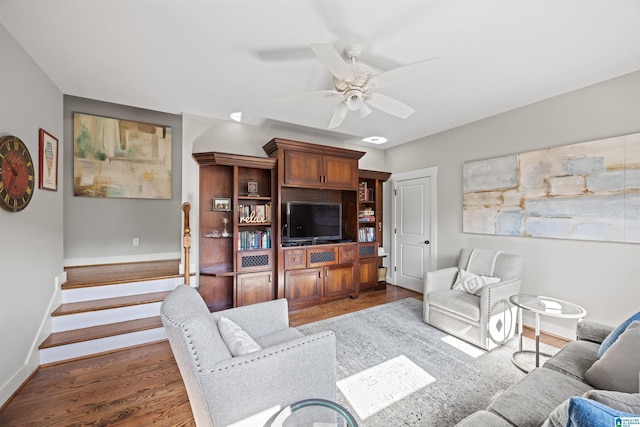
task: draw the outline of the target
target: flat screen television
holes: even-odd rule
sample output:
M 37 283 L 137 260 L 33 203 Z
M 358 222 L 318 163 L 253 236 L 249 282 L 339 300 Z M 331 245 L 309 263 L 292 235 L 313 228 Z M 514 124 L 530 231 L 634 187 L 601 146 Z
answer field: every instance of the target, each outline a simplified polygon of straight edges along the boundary
M 342 207 L 341 203 L 326 202 L 313 202 L 291 201 L 286 204 L 286 224 L 284 238 L 287 241 L 330 240 L 338 240 L 342 238 Z

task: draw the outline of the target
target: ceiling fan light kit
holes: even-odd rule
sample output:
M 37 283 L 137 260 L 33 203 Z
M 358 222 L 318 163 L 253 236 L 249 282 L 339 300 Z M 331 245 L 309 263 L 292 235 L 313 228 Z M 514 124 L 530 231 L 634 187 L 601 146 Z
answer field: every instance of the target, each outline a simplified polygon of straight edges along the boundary
M 348 61 L 343 58 L 334 47 L 328 44 L 312 44 L 311 48 L 315 54 L 323 63 L 333 76 L 334 90 L 315 91 L 275 98 L 279 100 L 323 96 L 342 96 L 342 100 L 335 108 L 328 124 L 329 129 L 340 127 L 349 111 L 358 111 L 361 119 L 372 113 L 371 106 L 385 113 L 404 119 L 408 118 L 415 112 L 413 108 L 388 95 L 373 92 L 376 87 L 389 87 L 407 83 L 420 79 L 433 72 L 438 63 L 439 58 L 433 58 L 397 68 L 375 75 L 370 67 L 365 64 L 356 62 L 362 51 L 359 45 L 348 46 L 344 51 L 344 56 Z

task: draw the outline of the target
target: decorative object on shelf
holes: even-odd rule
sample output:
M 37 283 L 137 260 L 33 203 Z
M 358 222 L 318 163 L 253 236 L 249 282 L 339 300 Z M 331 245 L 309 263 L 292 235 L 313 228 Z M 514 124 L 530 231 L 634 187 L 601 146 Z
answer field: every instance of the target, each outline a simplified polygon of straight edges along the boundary
M 231 199 L 227 198 L 214 198 L 213 201 L 213 210 L 222 211 L 230 211 L 231 209 Z
M 271 204 L 265 204 L 263 205 L 238 205 L 239 219 L 240 224 L 260 224 L 267 223 L 271 222 Z
M 259 196 L 258 189 L 258 182 L 254 181 L 249 181 L 248 184 L 248 195 L 250 196 L 257 197 Z
M 12 212 L 18 212 L 24 209 L 31 200 L 33 195 L 35 175 L 33 162 L 27 147 L 17 136 L 8 135 L 0 138 L 1 179 L 0 182 L 0 206 L 5 209 Z
M 223 230 L 221 234 L 222 237 L 228 237 L 229 235 L 229 233 L 227 229 L 227 225 L 229 221 L 228 218 L 224 218 L 222 219 L 223 225 Z
M 58 187 L 58 140 L 43 129 L 40 129 L 39 134 L 39 188 L 48 190 L 57 191 Z
M 79 113 L 74 113 L 73 145 L 74 149 L 74 196 L 112 198 L 172 199 L 171 127 L 165 126 L 97 116 Z

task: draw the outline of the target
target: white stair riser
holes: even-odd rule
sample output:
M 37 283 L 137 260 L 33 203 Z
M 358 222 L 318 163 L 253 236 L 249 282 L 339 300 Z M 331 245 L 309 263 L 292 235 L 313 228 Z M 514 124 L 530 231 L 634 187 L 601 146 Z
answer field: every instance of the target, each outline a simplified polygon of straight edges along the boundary
M 62 303 L 69 303 L 87 301 L 124 296 L 166 291 L 172 290 L 183 283 L 183 278 L 172 278 L 168 279 L 163 279 L 119 284 L 62 290 Z
M 118 349 L 162 340 L 167 338 L 164 328 L 153 329 L 136 332 L 114 336 L 83 342 L 54 347 L 40 350 L 40 364 L 46 364 L 71 359 Z
M 100 310 L 82 313 L 59 316 L 52 316 L 52 332 L 60 332 L 88 327 L 108 324 L 150 317 L 159 316 L 161 301 L 156 303 L 142 304 L 137 305 L 104 310 Z

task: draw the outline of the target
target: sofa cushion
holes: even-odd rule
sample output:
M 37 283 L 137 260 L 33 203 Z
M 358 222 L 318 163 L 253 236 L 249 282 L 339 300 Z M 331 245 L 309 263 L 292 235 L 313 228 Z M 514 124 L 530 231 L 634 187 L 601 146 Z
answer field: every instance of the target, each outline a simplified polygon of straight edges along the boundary
M 456 423 L 456 427 L 512 427 L 510 423 L 493 413 L 484 410 L 480 410 L 468 416 L 457 424 Z
M 640 321 L 640 312 L 638 312 L 633 315 L 623 322 L 617 327 L 603 340 L 598 353 L 598 358 L 601 358 L 604 354 L 633 321 Z
M 628 413 L 614 409 L 593 400 L 581 397 L 572 397 L 569 402 L 567 427 L 581 427 L 604 426 L 612 426 L 619 425 L 614 421 L 618 418 L 637 418 L 636 414 Z
M 638 355 L 640 347 L 640 321 L 633 321 L 604 354 L 600 359 L 596 361 L 590 369 L 586 371 L 585 377 L 589 383 L 600 389 L 618 391 L 630 393 L 637 392 L 639 388 L 640 357 Z
M 293 340 L 305 336 L 295 328 L 288 328 L 284 329 L 256 338 L 255 341 L 263 348 L 270 347 L 281 343 L 288 342 Z
M 512 386 L 491 403 L 488 409 L 507 420 L 514 425 L 524 427 L 541 425 L 552 411 L 559 405 L 571 396 L 580 396 L 593 388 L 589 385 L 555 371 L 542 367 L 534 370 L 517 383 Z
M 600 345 L 587 341 L 572 341 L 567 344 L 557 353 L 550 359 L 545 362 L 543 366 L 569 376 L 578 380 L 586 383 L 585 373 L 593 364 L 597 359 L 597 353 Z
M 479 296 L 460 291 L 443 290 L 445 291 L 437 291 L 429 293 L 427 297 L 429 304 L 442 310 L 451 312 L 475 322 L 480 321 L 480 311 Z
M 217 321 L 218 328 L 223 339 L 230 352 L 234 356 L 239 356 L 261 350 L 261 347 L 239 326 L 228 318 L 222 317 Z
M 478 295 L 483 287 L 487 285 L 499 282 L 502 279 L 495 277 L 478 275 L 464 270 L 459 270 L 452 288 L 454 290 L 463 291 L 471 294 Z
M 640 393 L 626 393 L 611 391 L 597 390 L 593 390 L 586 393 L 583 397 L 596 401 L 614 409 L 625 412 L 640 415 Z

